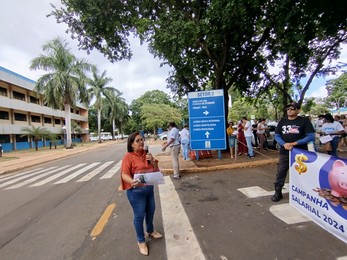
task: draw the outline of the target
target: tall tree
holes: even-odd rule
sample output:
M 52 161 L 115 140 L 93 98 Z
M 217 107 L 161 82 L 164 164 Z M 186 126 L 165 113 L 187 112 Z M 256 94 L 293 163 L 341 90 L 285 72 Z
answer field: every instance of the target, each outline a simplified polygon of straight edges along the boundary
M 30 69 L 39 69 L 49 72 L 39 78 L 35 86 L 35 90 L 39 96 L 42 93 L 44 102 L 54 109 L 60 109 L 64 108 L 65 116 L 67 143 L 66 148 L 73 148 L 71 136 L 71 107 L 75 107 L 78 101 L 85 103 L 88 101 L 88 94 L 86 88 L 86 83 L 87 79 L 86 74 L 91 68 L 93 66 L 83 59 L 78 59 L 73 55 L 68 47 L 68 43 L 60 38 L 56 38 L 43 45 L 43 50 L 46 54 L 33 59 L 31 63 Z
M 98 122 L 97 124 L 98 128 L 98 132 L 99 142 L 101 142 L 101 114 L 103 106 L 104 100 L 104 98 L 111 98 L 111 93 L 115 90 L 111 87 L 106 85 L 113 80 L 112 79 L 107 77 L 106 76 L 107 71 L 105 71 L 100 75 L 98 74 L 98 70 L 94 67 L 92 70 L 92 78 L 88 80 L 88 83 L 90 87 L 88 90 L 90 100 L 93 100 L 95 98 L 94 106 L 97 110 L 97 118 Z
M 127 120 L 129 118 L 128 111 L 128 106 L 125 101 L 125 100 L 122 96 L 122 91 L 121 93 L 118 89 L 114 89 L 110 96 L 106 101 L 105 106 L 105 112 L 106 118 L 109 118 L 110 122 L 112 125 L 112 136 L 114 140 L 114 134 L 117 126 L 121 132 L 124 125 L 124 124 Z
M 132 113 L 132 117 L 138 126 L 141 126 L 141 129 L 143 129 L 143 124 L 141 114 L 142 106 L 145 104 L 167 104 L 171 106 L 175 106 L 171 100 L 169 96 L 169 95 L 162 91 L 158 90 L 151 90 L 153 91 L 148 91 L 138 98 L 132 101 L 130 105 L 130 109 Z
M 178 109 L 171 106 L 167 104 L 144 104 L 141 109 L 141 117 L 143 121 L 144 126 L 153 130 L 154 136 L 156 133 L 156 129 L 159 127 L 167 126 L 170 121 L 177 122 L 177 123 L 181 122 L 182 118 L 181 111 Z

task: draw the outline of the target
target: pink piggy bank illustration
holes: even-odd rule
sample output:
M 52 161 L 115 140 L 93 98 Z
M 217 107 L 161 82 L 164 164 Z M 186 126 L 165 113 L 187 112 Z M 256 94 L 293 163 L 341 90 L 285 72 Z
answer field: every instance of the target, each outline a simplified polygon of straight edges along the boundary
M 340 160 L 336 160 L 334 163 L 332 168 L 329 173 L 328 178 L 329 183 L 331 188 L 331 194 L 336 197 L 347 197 L 347 166 L 344 162 Z

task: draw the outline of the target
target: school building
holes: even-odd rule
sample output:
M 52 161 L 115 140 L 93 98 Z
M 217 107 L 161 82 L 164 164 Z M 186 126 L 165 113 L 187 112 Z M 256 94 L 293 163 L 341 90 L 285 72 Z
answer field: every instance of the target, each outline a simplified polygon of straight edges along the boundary
M 23 136 L 22 128 L 32 126 L 45 128 L 49 131 L 58 135 L 60 140 L 56 143 L 63 144 L 65 137 L 65 115 L 64 110 L 58 110 L 48 107 L 43 101 L 41 95 L 38 99 L 34 91 L 35 81 L 29 79 L 5 68 L 0 66 L 0 142 L 4 152 L 34 148 L 34 142 L 27 136 Z M 76 133 L 72 129 L 72 134 L 73 142 L 87 141 L 89 132 L 88 117 L 88 109 L 81 104 L 77 104 L 76 108 L 71 108 L 71 120 L 77 123 Z M 39 147 L 48 146 L 50 141 L 42 139 L 39 143 Z

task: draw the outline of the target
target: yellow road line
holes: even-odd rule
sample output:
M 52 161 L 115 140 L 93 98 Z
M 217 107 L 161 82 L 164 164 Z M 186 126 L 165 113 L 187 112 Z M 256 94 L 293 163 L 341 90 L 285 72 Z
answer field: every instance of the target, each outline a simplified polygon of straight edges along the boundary
M 90 236 L 95 237 L 99 235 L 103 230 L 106 224 L 107 223 L 110 216 L 116 205 L 117 204 L 110 204 L 105 210 L 98 222 L 95 226 L 90 235 Z

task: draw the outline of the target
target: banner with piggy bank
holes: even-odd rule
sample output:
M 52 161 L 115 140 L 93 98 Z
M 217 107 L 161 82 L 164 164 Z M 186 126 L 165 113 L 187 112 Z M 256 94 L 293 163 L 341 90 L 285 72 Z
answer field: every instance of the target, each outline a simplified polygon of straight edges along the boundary
M 291 205 L 310 218 L 323 228 L 340 239 L 347 243 L 347 160 L 320 153 L 311 152 L 299 149 L 293 149 L 290 154 L 290 179 L 289 200 Z

